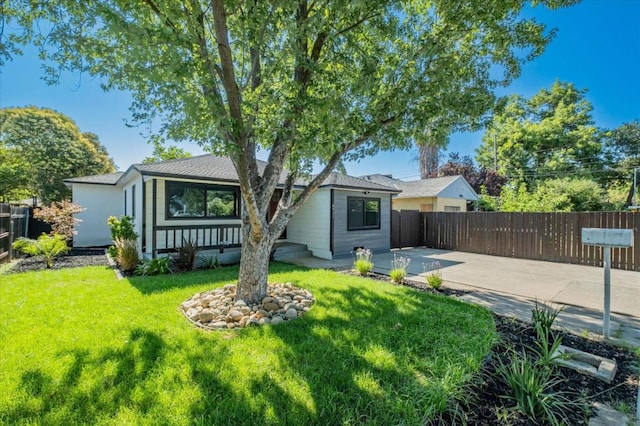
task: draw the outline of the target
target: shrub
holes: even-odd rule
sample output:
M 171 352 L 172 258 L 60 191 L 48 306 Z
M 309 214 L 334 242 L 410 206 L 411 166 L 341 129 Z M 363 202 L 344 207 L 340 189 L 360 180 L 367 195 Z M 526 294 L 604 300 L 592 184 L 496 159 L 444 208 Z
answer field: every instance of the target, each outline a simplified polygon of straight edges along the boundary
M 374 265 L 371 260 L 373 255 L 369 249 L 365 249 L 359 248 L 356 252 L 356 260 L 354 264 L 355 269 L 359 272 L 360 275 L 366 275 L 372 270 Z
M 548 423 L 554 425 L 565 424 L 567 420 L 564 412 L 576 405 L 567 398 L 564 392 L 552 390 L 557 385 L 563 381 L 553 375 L 553 369 L 539 368 L 527 354 L 518 355 L 514 352 L 508 365 L 504 364 L 501 359 L 497 372 L 509 389 L 510 393 L 506 395 L 501 395 L 501 398 L 514 402 L 516 409 L 528 417 L 537 424 Z
M 114 243 L 118 239 L 124 239 L 135 240 L 138 238 L 138 234 L 135 232 L 134 227 L 133 218 L 126 216 L 121 216 L 119 219 L 114 216 L 110 216 L 107 221 L 111 229 L 111 236 Z
M 35 256 L 41 255 L 45 257 L 46 265 L 47 268 L 52 268 L 54 258 L 70 250 L 67 245 L 65 236 L 56 234 L 50 236 L 43 233 L 37 240 L 25 238 L 18 238 L 13 244 L 13 249 L 28 255 Z
M 117 259 L 117 249 L 114 245 L 108 247 L 108 252 L 109 256 L 115 260 Z
M 175 260 L 175 262 L 179 269 L 185 271 L 189 271 L 194 269 L 195 262 L 198 250 L 198 246 L 190 240 L 186 240 L 183 236 L 181 246 L 177 248 L 177 254 Z
M 555 309 L 543 304 L 539 305 L 536 299 L 534 308 L 532 310 L 532 314 L 531 321 L 537 333 L 540 340 L 547 340 L 551 333 L 551 328 L 562 309 Z
M 117 238 L 115 241 L 115 245 L 117 249 L 117 255 L 116 260 L 122 270 L 126 272 L 130 272 L 134 270 L 140 261 L 139 259 L 137 243 L 136 239 Z
M 71 240 L 76 233 L 74 226 L 81 221 L 73 215 L 86 210 L 79 205 L 66 200 L 59 202 L 54 202 L 47 206 L 35 209 L 33 217 L 51 225 L 52 229 L 51 235 L 57 234 L 64 236 L 66 240 Z
M 143 259 L 141 263 L 135 268 L 135 274 L 144 276 L 157 275 L 167 274 L 172 272 L 170 268 L 170 261 L 169 257 L 158 257 L 150 259 Z
M 436 261 L 429 264 L 423 264 L 424 271 L 427 273 L 425 278 L 428 285 L 433 289 L 437 290 L 442 287 L 443 281 L 442 274 L 440 270 L 440 263 Z
M 394 258 L 392 262 L 392 268 L 389 275 L 392 281 L 397 284 L 402 284 L 403 281 L 407 274 L 406 270 L 410 262 L 410 258 L 406 257 L 398 256 L 394 254 Z
M 220 262 L 218 256 L 200 256 L 198 257 L 199 261 L 199 267 L 203 269 L 215 269 L 220 267 Z

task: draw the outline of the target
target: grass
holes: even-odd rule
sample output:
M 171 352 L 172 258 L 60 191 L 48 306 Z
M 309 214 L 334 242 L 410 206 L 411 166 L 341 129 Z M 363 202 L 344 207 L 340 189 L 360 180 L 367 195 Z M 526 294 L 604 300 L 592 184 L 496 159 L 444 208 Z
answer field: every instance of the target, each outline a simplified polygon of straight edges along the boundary
M 486 310 L 450 299 L 362 278 L 280 264 L 272 264 L 269 281 L 288 281 L 312 291 L 318 301 L 307 315 L 288 324 L 222 332 L 206 332 L 195 328 L 178 312 L 178 305 L 195 293 L 233 282 L 237 275 L 237 267 L 116 281 L 112 270 L 100 267 L 46 271 L 1 276 L 0 296 L 0 424 L 356 424 L 424 424 L 427 419 L 446 408 L 448 400 L 463 391 L 465 383 L 477 372 L 496 335 L 491 315 Z

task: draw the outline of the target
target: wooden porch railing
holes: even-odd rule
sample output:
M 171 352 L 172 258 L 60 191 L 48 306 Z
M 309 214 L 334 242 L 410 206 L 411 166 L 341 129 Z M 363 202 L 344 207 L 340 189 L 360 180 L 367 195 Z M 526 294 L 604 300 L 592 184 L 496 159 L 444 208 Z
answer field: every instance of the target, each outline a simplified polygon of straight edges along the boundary
M 241 246 L 241 224 L 227 224 L 225 225 L 191 225 L 169 226 L 157 226 L 153 229 L 152 250 L 153 255 L 158 254 L 173 252 L 182 246 L 183 239 L 197 245 L 200 250 L 212 249 L 216 249 Z

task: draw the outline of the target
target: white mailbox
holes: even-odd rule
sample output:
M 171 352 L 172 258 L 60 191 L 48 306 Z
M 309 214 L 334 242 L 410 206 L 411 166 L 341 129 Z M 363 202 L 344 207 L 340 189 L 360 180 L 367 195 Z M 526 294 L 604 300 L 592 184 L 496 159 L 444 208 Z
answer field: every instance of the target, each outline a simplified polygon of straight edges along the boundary
M 581 229 L 582 245 L 591 245 L 603 247 L 604 285 L 603 331 L 604 337 L 608 339 L 610 336 L 610 303 L 611 281 L 610 277 L 611 257 L 611 247 L 626 248 L 633 246 L 633 230 L 629 229 L 584 228 Z
M 582 228 L 582 244 L 589 245 L 603 246 L 616 247 L 620 247 L 624 248 L 633 246 L 633 230 L 629 229 L 616 229 L 594 228 Z

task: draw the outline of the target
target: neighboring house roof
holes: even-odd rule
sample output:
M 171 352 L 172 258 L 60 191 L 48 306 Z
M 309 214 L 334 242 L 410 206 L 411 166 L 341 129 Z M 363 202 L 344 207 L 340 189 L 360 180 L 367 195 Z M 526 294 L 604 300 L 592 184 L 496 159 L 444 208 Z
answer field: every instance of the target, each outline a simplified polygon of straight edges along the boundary
M 393 186 L 403 191 L 396 198 L 413 198 L 434 197 L 463 198 L 467 200 L 478 200 L 478 195 L 464 178 L 461 175 L 425 179 L 410 181 L 404 181 L 392 178 L 388 175 L 376 174 L 365 176 L 361 178 L 389 186 Z
M 64 180 L 65 183 L 83 183 L 88 184 L 111 185 L 116 185 L 119 179 L 124 173 L 120 171 L 119 172 L 97 175 L 88 176 L 65 179 Z
M 129 167 L 126 171 L 108 174 L 67 179 L 63 180 L 68 184 L 77 183 L 115 185 L 126 180 L 128 175 L 136 172 L 146 176 L 151 176 L 205 180 L 211 180 L 238 183 L 238 176 L 231 160 L 227 157 L 207 154 L 203 155 L 149 164 L 135 164 Z M 320 187 L 330 187 L 378 191 L 396 193 L 400 192 L 396 188 L 359 178 L 332 172 Z M 257 160 L 258 170 L 262 174 L 268 162 Z M 300 181 L 299 186 L 303 186 L 304 182 Z M 284 183 L 284 177 L 279 182 Z

